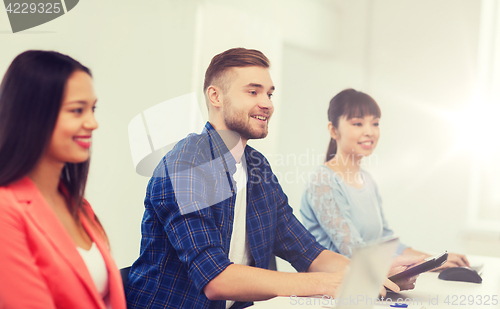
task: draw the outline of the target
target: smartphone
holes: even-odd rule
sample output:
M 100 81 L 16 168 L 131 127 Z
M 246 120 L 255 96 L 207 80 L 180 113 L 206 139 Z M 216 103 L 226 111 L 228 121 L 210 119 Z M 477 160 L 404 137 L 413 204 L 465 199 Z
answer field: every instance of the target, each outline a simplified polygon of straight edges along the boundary
M 388 278 L 392 281 L 395 282 L 410 278 L 424 272 L 426 272 L 439 267 L 444 264 L 447 260 L 448 254 L 446 250 L 440 254 L 433 257 L 428 258 L 424 263 L 417 265 L 397 274 Z

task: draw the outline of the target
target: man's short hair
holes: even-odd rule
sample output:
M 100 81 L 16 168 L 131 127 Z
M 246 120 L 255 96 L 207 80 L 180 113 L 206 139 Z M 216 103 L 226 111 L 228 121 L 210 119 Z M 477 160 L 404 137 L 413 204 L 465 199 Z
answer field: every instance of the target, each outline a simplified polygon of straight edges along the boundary
M 213 57 L 205 75 L 204 86 L 203 90 L 206 96 L 206 91 L 210 85 L 215 85 L 221 88 L 224 94 L 228 91 L 230 82 L 225 74 L 231 67 L 240 67 L 257 66 L 266 68 L 270 68 L 270 61 L 262 52 L 252 49 L 238 48 L 234 48 L 228 50 Z

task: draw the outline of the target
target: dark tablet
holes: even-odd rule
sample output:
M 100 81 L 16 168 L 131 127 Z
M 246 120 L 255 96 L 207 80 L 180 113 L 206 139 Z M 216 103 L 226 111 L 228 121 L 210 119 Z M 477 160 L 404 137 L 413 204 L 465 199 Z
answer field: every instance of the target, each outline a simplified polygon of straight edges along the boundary
M 421 273 L 426 272 L 439 267 L 446 262 L 448 255 L 447 251 L 444 252 L 436 256 L 430 258 L 425 262 L 421 264 L 415 266 L 393 276 L 389 277 L 390 280 L 394 282 L 400 281 L 417 275 Z

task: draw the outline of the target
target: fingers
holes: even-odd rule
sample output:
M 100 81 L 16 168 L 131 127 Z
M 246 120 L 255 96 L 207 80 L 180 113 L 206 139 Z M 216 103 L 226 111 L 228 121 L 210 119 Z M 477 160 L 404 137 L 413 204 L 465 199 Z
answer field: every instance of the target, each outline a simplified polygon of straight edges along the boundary
M 416 276 L 410 277 L 407 281 L 408 289 L 414 289 L 415 285 L 416 285 L 416 281 L 418 277 L 418 275 Z
M 414 276 L 407 279 L 408 282 L 414 284 L 415 284 L 418 277 L 418 275 L 416 276 Z
M 458 265 L 454 262 L 449 260 L 439 267 L 432 270 L 430 271 L 435 272 L 440 272 L 444 270 L 445 269 L 453 267 L 458 267 Z
M 400 287 L 401 291 L 406 290 L 411 290 L 415 288 L 415 282 L 407 282 L 403 283 L 400 283 Z
M 464 255 L 463 259 L 465 262 L 466 264 L 467 262 L 467 267 L 470 267 L 470 265 L 469 261 L 465 255 Z
M 425 257 L 425 255 L 416 256 L 412 255 L 400 255 L 393 259 L 389 273 L 389 277 L 393 275 L 397 274 L 407 269 L 416 264 L 418 264 L 424 261 Z
M 381 289 L 379 293 L 380 296 L 385 297 L 386 297 L 387 293 L 386 289 L 383 287 L 381 287 Z
M 468 264 L 461 259 L 457 259 L 459 260 L 455 261 L 456 264 L 461 267 L 468 267 Z
M 401 291 L 406 290 L 410 290 L 415 288 L 416 281 L 418 276 L 413 276 L 415 277 L 411 277 L 405 280 L 399 281 L 397 283 L 400 288 Z
M 384 286 L 394 292 L 399 292 L 401 290 L 399 286 L 387 278 L 386 278 L 383 284 Z
M 469 267 L 470 267 L 469 261 L 467 259 L 465 255 L 457 254 L 456 254 L 458 261 L 457 265 L 458 263 L 460 266 Z
M 438 268 L 433 270 L 438 272 L 448 268 L 455 267 L 470 267 L 470 264 L 468 260 L 465 255 L 453 253 L 449 253 L 448 258 L 448 259 L 442 266 Z
M 425 258 L 425 255 L 415 256 L 417 255 L 400 255 L 393 260 L 392 264 L 392 268 L 394 268 L 398 266 L 410 266 L 419 263 L 423 262 Z
M 459 254 L 451 253 L 450 252 L 449 257 L 447 262 L 449 262 L 452 264 L 447 267 L 458 267 L 456 266 L 465 267 L 470 267 L 469 261 L 467 259 L 465 255 Z
M 452 261 L 448 261 L 444 264 L 443 265 L 444 268 L 456 267 L 461 266 L 456 262 L 458 261 L 450 260 Z
M 389 272 L 388 277 L 390 277 L 403 271 L 407 269 L 407 267 L 405 266 L 397 266 L 395 267 L 390 269 Z

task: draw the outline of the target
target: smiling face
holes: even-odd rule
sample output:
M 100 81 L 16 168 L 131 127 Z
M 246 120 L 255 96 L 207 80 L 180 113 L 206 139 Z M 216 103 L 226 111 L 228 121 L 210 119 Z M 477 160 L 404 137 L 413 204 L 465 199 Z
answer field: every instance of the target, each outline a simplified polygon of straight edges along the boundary
M 220 111 L 225 128 L 219 128 L 233 131 L 239 134 L 243 140 L 265 138 L 268 133 L 268 124 L 274 110 L 273 104 L 271 98 L 274 91 L 274 87 L 268 69 L 262 67 L 252 66 L 250 67 L 240 67 L 230 68 L 231 72 L 225 73 L 232 75 L 232 81 L 227 92 L 222 95 Z
M 61 107 L 55 127 L 48 147 L 45 153 L 46 159 L 62 163 L 80 163 L 89 160 L 89 149 L 91 145 L 91 139 L 92 131 L 96 129 L 98 125 L 94 117 L 95 104 L 97 100 L 94 91 L 91 78 L 87 73 L 80 71 L 76 71 L 70 77 L 66 83 Z
M 330 135 L 337 141 L 337 153 L 345 157 L 352 155 L 357 157 L 370 155 L 376 147 L 380 135 L 379 124 L 379 118 L 373 115 L 369 115 L 362 118 L 355 118 L 348 119 L 345 115 L 339 118 L 338 128 L 334 128 L 330 121 L 329 126 Z

